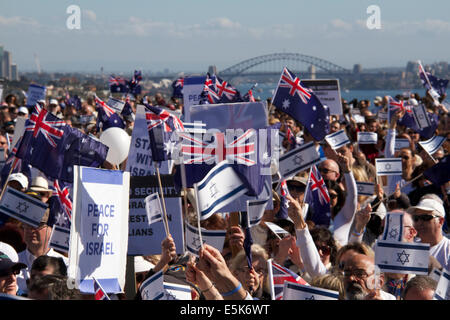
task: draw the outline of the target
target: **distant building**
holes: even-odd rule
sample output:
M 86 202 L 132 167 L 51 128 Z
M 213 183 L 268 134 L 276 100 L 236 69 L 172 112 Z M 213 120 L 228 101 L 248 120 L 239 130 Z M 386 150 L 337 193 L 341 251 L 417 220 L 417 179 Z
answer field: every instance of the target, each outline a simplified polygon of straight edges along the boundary
M 4 50 L 2 45 L 0 45 L 0 78 L 4 77 L 3 64 L 3 54 Z
M 216 66 L 214 65 L 210 65 L 208 68 L 208 73 L 210 73 L 212 75 L 216 74 Z
M 310 79 L 316 79 L 316 69 L 314 65 L 310 65 L 308 68 L 308 73 L 310 73 Z
M 358 74 L 362 72 L 362 68 L 361 64 L 355 64 L 353 67 L 353 72 L 354 74 Z
M 12 57 L 11 52 L 4 50 L 3 52 L 2 65 L 3 73 L 3 77 L 8 80 L 12 79 L 11 78 L 11 71 Z
M 417 73 L 418 73 L 418 66 L 419 66 L 418 62 L 414 61 L 408 61 L 406 68 L 406 72 Z
M 20 80 L 18 70 L 17 63 L 16 65 L 15 63 L 11 65 L 11 78 L 10 80 L 14 81 L 18 81 Z

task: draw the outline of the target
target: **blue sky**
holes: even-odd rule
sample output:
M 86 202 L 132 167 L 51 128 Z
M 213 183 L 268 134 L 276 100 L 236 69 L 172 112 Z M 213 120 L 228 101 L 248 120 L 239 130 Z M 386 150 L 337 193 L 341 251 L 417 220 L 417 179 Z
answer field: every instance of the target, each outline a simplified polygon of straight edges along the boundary
M 14 62 L 18 64 L 20 70 L 36 70 L 33 54 L 38 54 L 42 69 L 49 71 L 98 71 L 102 65 L 106 71 L 128 71 L 134 69 L 160 71 L 167 68 L 176 71 L 205 71 L 212 63 L 220 70 L 246 59 L 269 53 L 282 52 L 295 52 L 319 57 L 347 68 L 358 62 L 364 67 L 405 66 L 407 61 L 421 59 L 425 64 L 440 61 L 449 61 L 450 43 L 450 0 L 421 1 L 417 0 L 372 1 L 358 0 L 270 0 L 230 0 L 224 1 L 206 0 L 130 0 L 124 1 L 88 0 L 81 1 L 49 0 L 1 0 L 0 5 L 0 44 L 12 53 Z M 370 4 L 380 6 L 382 29 L 370 31 L 365 24 L 370 15 L 365 11 Z M 81 10 L 81 30 L 70 30 L 65 26 L 69 15 L 65 12 L 69 5 L 78 5 Z

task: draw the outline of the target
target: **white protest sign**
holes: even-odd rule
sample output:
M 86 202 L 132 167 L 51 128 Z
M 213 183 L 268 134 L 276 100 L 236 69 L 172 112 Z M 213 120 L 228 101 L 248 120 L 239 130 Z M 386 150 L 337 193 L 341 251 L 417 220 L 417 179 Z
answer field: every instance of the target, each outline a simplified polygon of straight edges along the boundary
M 168 300 L 192 300 L 191 291 L 191 287 L 188 285 L 184 285 L 166 282 L 163 282 L 163 286 L 165 293 L 165 299 Z
M 378 140 L 378 136 L 376 132 L 358 132 L 357 134 L 357 138 L 358 144 L 376 144 Z
M 350 141 L 344 130 L 340 130 L 338 131 L 333 133 L 325 136 L 325 139 L 332 149 L 336 150 L 345 145 L 350 143 Z
M 410 141 L 408 139 L 404 138 L 395 138 L 395 143 L 394 150 L 397 151 L 398 151 L 404 148 L 410 148 Z
M 95 277 L 107 293 L 119 293 L 124 291 L 128 236 L 128 213 L 130 180 L 129 173 L 116 170 L 108 170 L 78 166 L 74 166 L 74 196 L 73 200 L 74 206 L 72 217 L 70 235 L 69 261 L 68 276 L 76 280 L 81 292 L 94 293 L 94 286 L 93 277 Z
M 34 227 L 38 227 L 48 207 L 48 205 L 37 199 L 15 189 L 8 186 L 6 189 L 0 202 L 0 212 L 16 219 Z
M 50 247 L 63 252 L 69 252 L 70 234 L 70 229 L 54 225 L 52 231 L 52 233 L 50 237 L 49 247 Z
M 183 103 L 184 121 L 190 122 L 190 105 L 198 105 L 200 100 L 200 96 L 203 90 L 205 81 L 207 76 L 190 76 L 184 78 L 184 82 L 182 91 L 183 95 Z
M 152 276 L 147 279 L 142 283 L 140 288 L 142 301 L 143 300 L 162 300 L 165 296 L 163 277 L 163 274 L 161 269 L 160 271 L 156 273 Z
M 315 287 L 307 285 L 303 285 L 291 282 L 285 281 L 283 291 L 283 300 L 339 300 L 339 292 L 337 291 Z
M 33 106 L 40 100 L 45 100 L 46 92 L 46 88 L 47 87 L 34 84 L 30 84 L 27 93 L 27 106 Z
M 426 275 L 428 274 L 429 252 L 430 244 L 420 243 L 412 243 L 377 240 L 375 247 L 375 264 L 379 267 L 381 272 L 386 272 L 407 274 L 409 273 Z
M 386 176 L 393 175 L 402 175 L 402 159 L 400 158 L 376 158 L 375 161 L 376 172 L 377 176 L 381 176 L 386 175 Z
M 194 227 L 187 222 L 185 223 L 186 241 L 186 250 L 194 255 L 198 255 L 198 252 L 202 245 L 205 243 L 214 247 L 222 252 L 225 239 L 226 230 L 209 230 L 201 229 L 201 239 L 203 243 L 200 243 L 200 238 L 199 234 L 198 229 Z
M 302 79 L 301 82 L 307 87 L 313 90 L 315 95 L 316 95 L 322 104 L 328 106 L 330 110 L 330 115 L 339 115 L 343 113 L 341 99 L 339 83 L 339 79 Z
M 161 221 L 150 224 L 147 215 L 145 205 L 145 198 L 152 194 L 160 192 L 158 179 L 156 175 L 150 176 L 132 176 L 130 179 L 129 220 L 128 247 L 128 255 L 149 255 L 161 253 L 161 243 L 166 237 L 164 222 Z M 177 254 L 182 254 L 184 246 L 184 238 L 182 212 L 181 196 L 176 189 L 171 175 L 160 175 L 163 189 L 169 229 L 175 243 Z
M 145 106 L 141 105 L 137 105 L 136 110 L 136 117 L 133 129 L 129 153 L 126 165 L 126 171 L 130 172 L 130 176 L 147 176 L 156 174 L 156 170 L 153 164 L 150 146 L 150 141 L 147 127 L 147 123 L 145 111 Z M 159 170 L 161 174 L 170 174 L 169 161 L 163 161 Z

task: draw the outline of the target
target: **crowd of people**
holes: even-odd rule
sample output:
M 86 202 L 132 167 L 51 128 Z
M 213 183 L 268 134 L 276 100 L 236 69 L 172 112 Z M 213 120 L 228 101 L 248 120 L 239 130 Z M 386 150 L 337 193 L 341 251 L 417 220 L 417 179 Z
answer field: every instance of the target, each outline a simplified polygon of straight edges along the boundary
M 316 141 L 299 122 L 277 109 L 267 100 L 269 124 L 281 123 L 282 152 L 285 153 L 302 144 L 313 141 L 322 158 L 318 168 L 329 194 L 331 211 L 330 225 L 323 225 L 313 222 L 311 209 L 305 214 L 305 194 L 307 190 L 309 169 L 301 172 L 286 181 L 289 195 L 281 195 L 279 182 L 274 183 L 272 192 L 273 208 L 265 210 L 262 221 L 250 229 L 253 243 L 251 247 L 252 264 L 250 266 L 243 246 L 246 236 L 243 227 L 230 219 L 231 213 L 220 212 L 201 222 L 202 228 L 210 230 L 228 230 L 222 250 L 204 243 L 196 258 L 188 253 L 177 254 L 174 240 L 170 235 L 162 242 L 160 255 L 135 257 L 135 293 L 132 297 L 121 293 L 111 295 L 112 299 L 141 299 L 141 284 L 162 269 L 165 281 L 190 285 L 192 300 L 272 300 L 273 295 L 268 266 L 269 259 L 293 272 L 302 282 L 312 286 L 337 291 L 341 300 L 432 300 L 438 283 L 431 275 L 433 270 L 450 270 L 450 243 L 448 232 L 450 181 L 441 186 L 436 186 L 422 176 L 423 172 L 448 155 L 450 151 L 448 140 L 450 129 L 448 112 L 442 103 L 435 104 L 429 95 L 412 94 L 408 96 L 397 95 L 396 99 L 411 105 L 423 103 L 428 111 L 438 115 L 439 119 L 435 134 L 446 137 L 447 141 L 430 157 L 417 143 L 423 139 L 418 133 L 397 123 L 406 111 L 400 108 L 389 121 L 381 119 L 377 111 L 387 111 L 388 97 L 366 100 L 342 101 L 343 115 L 330 117 L 330 134 L 344 129 L 351 143 L 334 150 L 324 141 Z M 67 254 L 48 247 L 51 230 L 46 213 L 37 228 L 2 214 L 0 229 L 0 293 L 33 299 L 59 300 L 68 299 L 94 299 L 94 295 L 82 293 L 75 288 L 68 286 L 67 267 Z M 374 246 L 384 231 L 387 212 L 403 213 L 403 242 L 422 242 L 430 245 L 429 275 L 417 275 L 410 273 L 376 273 Z M 68 104 L 65 97 L 50 97 L 44 102 L 47 109 L 70 125 L 92 135 L 98 135 L 96 103 L 92 94 L 87 94 L 79 107 Z M 26 107 L 26 101 L 8 94 L 0 107 L 0 143 L 6 159 L 10 153 L 8 137 L 14 134 L 15 119 L 19 117 L 27 118 L 32 110 Z M 51 193 L 46 179 L 37 174 L 30 182 L 22 173 L 15 173 L 3 182 L 46 203 Z M 402 175 L 397 177 L 376 177 L 375 158 L 402 158 Z M 148 103 L 172 111 L 181 111 L 183 107 L 181 99 L 163 97 L 159 94 L 146 98 Z M 137 107 L 143 97 L 127 101 L 133 113 L 123 116 L 126 130 L 131 136 Z M 357 132 L 376 132 L 378 137 L 377 144 L 357 145 Z M 185 219 L 196 225 L 195 199 L 187 197 Z M 373 196 L 360 196 L 355 182 L 373 182 Z M 283 237 L 278 236 L 266 225 L 269 221 L 288 231 Z M 410 146 L 395 150 L 395 138 L 408 139 Z M 287 215 L 280 214 L 288 200 Z M 355 109 L 362 118 L 354 119 Z

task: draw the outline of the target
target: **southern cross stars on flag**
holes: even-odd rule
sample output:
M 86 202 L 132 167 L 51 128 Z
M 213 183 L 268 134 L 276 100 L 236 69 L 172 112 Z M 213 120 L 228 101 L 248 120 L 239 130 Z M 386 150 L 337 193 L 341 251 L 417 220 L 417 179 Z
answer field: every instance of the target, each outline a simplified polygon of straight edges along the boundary
M 323 105 L 315 95 L 312 90 L 303 85 L 300 78 L 296 77 L 293 73 L 286 68 L 284 68 L 272 101 L 276 108 L 284 112 L 302 123 L 306 130 L 312 135 L 315 140 L 320 141 L 329 133 L 329 118 L 330 112 L 328 107 Z
M 116 77 L 112 75 L 111 75 L 109 79 L 109 84 L 111 93 L 112 92 L 120 92 L 124 93 L 128 92 L 127 84 L 125 79 L 121 77 Z

